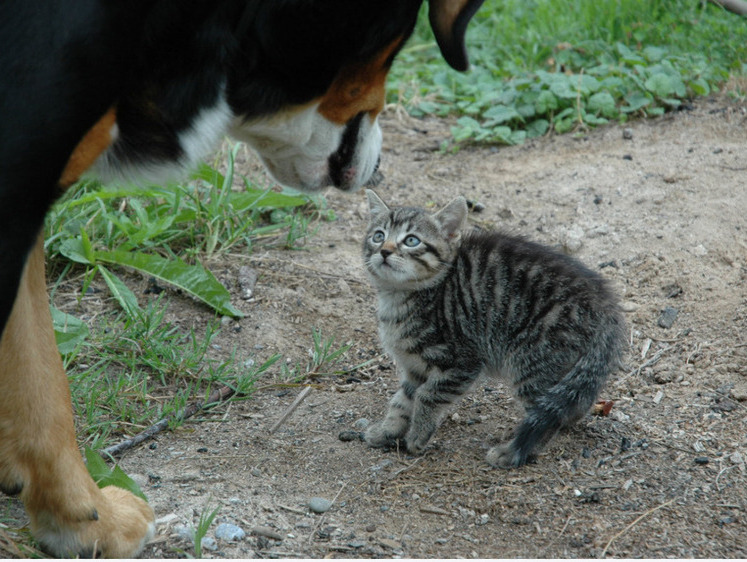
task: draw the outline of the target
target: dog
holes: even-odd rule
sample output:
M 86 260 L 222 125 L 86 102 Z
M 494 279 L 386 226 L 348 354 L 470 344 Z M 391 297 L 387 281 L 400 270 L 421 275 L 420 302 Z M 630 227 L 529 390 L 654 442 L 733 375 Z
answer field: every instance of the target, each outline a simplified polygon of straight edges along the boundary
M 253 147 L 277 183 L 312 193 L 332 185 L 348 192 L 368 182 L 378 168 L 382 134 L 376 119 L 384 104 L 385 78 L 395 57 L 413 30 L 422 0 L 44 0 L 3 0 L 0 4 L 0 350 L 0 490 L 21 497 L 30 519 L 32 532 L 44 549 L 57 556 L 94 555 L 129 558 L 138 554 L 154 533 L 154 513 L 146 503 L 118 487 L 98 488 L 88 475 L 76 444 L 69 386 L 55 343 L 45 283 L 42 223 L 53 201 L 86 172 L 107 179 L 165 181 L 199 161 L 227 133 Z M 484 0 L 428 0 L 430 23 L 443 57 L 454 69 L 465 70 L 468 64 L 464 46 L 466 26 Z

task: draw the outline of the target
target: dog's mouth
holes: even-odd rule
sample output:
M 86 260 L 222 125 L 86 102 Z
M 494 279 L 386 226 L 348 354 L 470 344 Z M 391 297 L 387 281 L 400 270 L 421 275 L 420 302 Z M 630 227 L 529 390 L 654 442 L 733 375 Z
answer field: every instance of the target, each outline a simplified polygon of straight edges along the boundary
M 329 182 L 337 188 L 346 191 L 359 188 L 359 183 L 373 187 L 379 184 L 383 180 L 383 175 L 379 169 L 380 159 L 378 155 L 372 170 L 364 181 L 360 182 L 361 172 L 356 161 L 356 153 L 359 149 L 362 123 L 366 114 L 362 112 L 348 122 L 343 133 L 338 149 L 328 158 Z

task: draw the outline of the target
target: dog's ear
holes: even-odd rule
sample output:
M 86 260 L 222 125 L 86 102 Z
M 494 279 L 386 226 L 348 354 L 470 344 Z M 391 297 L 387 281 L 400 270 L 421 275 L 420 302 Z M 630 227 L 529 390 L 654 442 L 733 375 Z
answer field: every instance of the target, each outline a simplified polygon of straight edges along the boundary
M 467 25 L 478 9 L 482 4 L 484 0 L 429 0 L 429 20 L 439 47 L 447 63 L 456 70 L 463 71 L 470 67 L 465 46 L 465 35 Z

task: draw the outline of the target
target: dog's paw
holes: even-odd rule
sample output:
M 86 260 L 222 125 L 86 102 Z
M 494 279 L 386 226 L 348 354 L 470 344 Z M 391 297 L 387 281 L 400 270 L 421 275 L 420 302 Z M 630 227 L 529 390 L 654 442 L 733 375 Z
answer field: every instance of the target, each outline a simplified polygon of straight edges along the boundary
M 127 491 L 117 487 L 111 486 L 102 489 L 93 509 L 83 520 L 61 522 L 50 512 L 35 515 L 34 535 L 46 551 L 58 557 L 80 557 L 132 558 L 138 555 L 155 533 L 155 519 L 153 510 L 146 502 Z

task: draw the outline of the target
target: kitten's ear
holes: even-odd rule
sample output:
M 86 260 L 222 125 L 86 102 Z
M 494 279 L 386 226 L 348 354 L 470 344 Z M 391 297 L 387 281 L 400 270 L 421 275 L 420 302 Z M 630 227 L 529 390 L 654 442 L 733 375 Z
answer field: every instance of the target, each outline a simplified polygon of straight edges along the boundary
M 384 202 L 373 190 L 367 189 L 366 193 L 368 201 L 370 214 L 372 217 L 384 213 L 389 213 L 390 209 Z
M 466 224 L 468 208 L 466 200 L 462 195 L 453 200 L 444 208 L 434 215 L 434 217 L 442 227 L 449 238 L 456 236 L 462 230 Z

